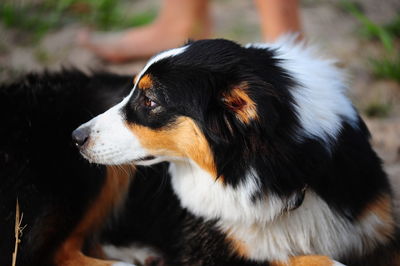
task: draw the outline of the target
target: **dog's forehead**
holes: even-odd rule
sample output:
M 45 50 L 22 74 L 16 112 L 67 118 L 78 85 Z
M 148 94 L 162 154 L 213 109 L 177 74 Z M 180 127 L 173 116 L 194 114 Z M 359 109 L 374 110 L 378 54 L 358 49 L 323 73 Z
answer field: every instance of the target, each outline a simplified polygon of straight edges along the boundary
M 163 73 L 166 73 L 164 71 L 171 70 L 174 66 L 179 67 L 179 71 L 183 71 L 186 69 L 193 69 L 192 66 L 194 66 L 198 69 L 208 67 L 213 69 L 222 68 L 229 64 L 234 65 L 240 57 L 240 52 L 242 51 L 242 47 L 234 42 L 221 39 L 212 39 L 210 40 L 202 40 L 189 43 L 181 47 L 168 50 L 160 53 L 151 58 L 136 78 L 136 83 L 148 72 L 149 72 L 157 66 L 166 63 L 168 63 L 163 65 L 168 69 L 163 68 Z
M 136 88 L 138 84 L 142 77 L 144 76 L 151 66 L 164 59 L 176 56 L 183 53 L 188 47 L 190 45 L 186 45 L 186 46 L 181 47 L 168 50 L 160 53 L 156 55 L 150 59 L 142 70 L 137 76 L 135 79 L 135 86 Z

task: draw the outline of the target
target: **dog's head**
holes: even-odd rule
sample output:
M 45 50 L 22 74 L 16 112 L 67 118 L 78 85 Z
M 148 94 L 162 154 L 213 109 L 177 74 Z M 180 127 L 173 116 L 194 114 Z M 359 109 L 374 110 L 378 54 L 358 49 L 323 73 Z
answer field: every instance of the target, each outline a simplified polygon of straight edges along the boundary
M 109 165 L 132 163 L 142 165 L 148 165 L 162 161 L 189 161 L 193 162 L 216 177 L 229 177 L 234 184 L 238 181 L 233 176 L 240 176 L 255 164 L 272 165 L 277 157 L 289 160 L 296 148 L 308 139 L 314 140 L 329 151 L 329 145 L 335 138 L 342 125 L 342 121 L 356 119 L 356 113 L 341 91 L 342 82 L 341 77 L 331 65 L 324 61 L 311 61 L 309 57 L 301 58 L 308 51 L 300 53 L 298 62 L 289 58 L 303 48 L 295 47 L 289 51 L 272 45 L 268 47 L 254 46 L 243 47 L 235 43 L 224 40 L 204 40 L 190 43 L 182 47 L 163 52 L 152 58 L 135 80 L 133 89 L 122 102 L 73 131 L 73 136 L 83 156 L 92 162 Z

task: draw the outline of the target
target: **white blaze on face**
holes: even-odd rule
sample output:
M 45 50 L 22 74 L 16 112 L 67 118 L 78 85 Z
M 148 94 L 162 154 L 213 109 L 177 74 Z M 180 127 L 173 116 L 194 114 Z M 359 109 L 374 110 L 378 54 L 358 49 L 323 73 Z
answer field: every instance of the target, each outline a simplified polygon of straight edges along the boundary
M 110 165 L 117 165 L 131 162 L 149 155 L 147 151 L 141 146 L 139 141 L 127 127 L 122 114 L 122 109 L 126 104 L 132 93 L 118 104 L 102 114 L 99 115 L 88 122 L 80 126 L 79 128 L 90 127 L 90 133 L 88 141 L 85 146 L 81 148 L 81 152 L 84 157 L 90 161 L 96 163 Z

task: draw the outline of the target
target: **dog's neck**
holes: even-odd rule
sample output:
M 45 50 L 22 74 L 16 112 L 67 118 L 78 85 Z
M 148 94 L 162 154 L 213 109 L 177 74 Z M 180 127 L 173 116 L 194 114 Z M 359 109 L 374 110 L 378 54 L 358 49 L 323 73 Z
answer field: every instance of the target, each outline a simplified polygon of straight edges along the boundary
M 354 253 L 360 253 L 371 248 L 375 242 L 384 242 L 388 239 L 381 239 L 382 235 L 378 233 L 384 223 L 374 214 L 367 215 L 357 223 L 353 223 L 342 217 L 328 206 L 318 195 L 311 190 L 307 190 L 304 197 L 304 202 L 297 208 L 287 212 L 287 201 L 273 194 L 255 200 L 254 195 L 259 190 L 259 182 L 255 177 L 254 173 L 249 172 L 244 181 L 234 188 L 213 177 L 190 160 L 183 162 L 172 162 L 169 171 L 171 175 L 173 189 L 178 196 L 182 205 L 195 215 L 210 220 L 216 220 L 220 230 L 227 235 L 227 240 L 238 246 L 241 255 L 253 260 L 284 260 L 295 254 L 323 254 L 338 258 L 350 249 L 354 249 Z M 323 241 L 330 238 L 331 242 Z M 369 232 L 368 236 L 364 232 Z
M 222 179 L 217 179 L 207 172 L 191 161 L 179 161 L 177 162 L 172 162 L 169 169 L 172 179 L 172 185 L 181 202 L 182 206 L 188 209 L 194 214 L 210 220 L 215 219 L 225 220 L 231 222 L 237 222 L 249 224 L 256 222 L 267 222 L 273 220 L 276 216 L 280 214 L 285 207 L 284 201 L 274 196 L 268 196 L 268 200 L 255 200 L 254 196 L 260 189 L 259 181 L 250 171 L 244 180 L 235 187 L 225 184 Z

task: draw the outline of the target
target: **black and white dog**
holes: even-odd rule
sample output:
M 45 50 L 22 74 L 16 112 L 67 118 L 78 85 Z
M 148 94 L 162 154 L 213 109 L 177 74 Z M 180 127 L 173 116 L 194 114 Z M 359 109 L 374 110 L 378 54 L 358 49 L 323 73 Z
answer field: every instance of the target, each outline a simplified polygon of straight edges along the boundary
M 161 203 L 172 207 L 167 209 L 147 207 L 157 225 L 145 227 L 156 231 L 161 221 L 169 221 L 161 228 L 171 231 L 165 241 L 154 240 L 155 245 L 163 252 L 166 265 L 342 265 L 400 265 L 398 246 L 398 223 L 394 213 L 391 188 L 380 161 L 371 147 L 366 126 L 345 94 L 346 84 L 342 73 L 329 61 L 317 58 L 312 50 L 287 40 L 270 44 L 251 44 L 244 47 L 230 41 L 218 39 L 192 42 L 182 47 L 162 52 L 151 59 L 136 78 L 133 89 L 120 103 L 76 129 L 72 135 L 83 156 L 91 162 L 110 166 L 131 164 L 145 166 L 166 162 L 163 166 L 169 175 L 171 187 Z M 125 223 L 125 233 L 137 222 L 142 225 L 141 217 L 135 217 L 131 223 Z M 163 219 L 157 219 L 159 210 L 163 212 Z

